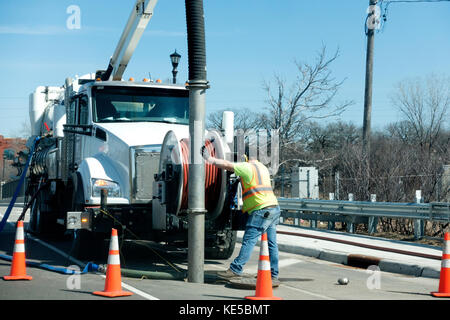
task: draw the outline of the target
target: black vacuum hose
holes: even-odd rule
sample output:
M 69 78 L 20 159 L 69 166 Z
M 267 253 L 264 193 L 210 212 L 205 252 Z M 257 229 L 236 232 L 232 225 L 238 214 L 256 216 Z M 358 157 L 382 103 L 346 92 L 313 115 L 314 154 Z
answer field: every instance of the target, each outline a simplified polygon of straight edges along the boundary
M 189 80 L 192 81 L 206 81 L 206 59 L 205 36 L 204 19 L 203 0 L 186 0 L 185 2 L 187 26 L 188 50 Z

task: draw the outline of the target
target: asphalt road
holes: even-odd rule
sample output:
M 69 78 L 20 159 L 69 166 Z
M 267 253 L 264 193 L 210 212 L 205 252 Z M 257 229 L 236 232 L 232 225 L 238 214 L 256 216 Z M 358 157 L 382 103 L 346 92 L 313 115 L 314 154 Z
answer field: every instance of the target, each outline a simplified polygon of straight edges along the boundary
M 274 296 L 280 297 L 284 300 L 430 300 L 437 299 L 430 296 L 430 291 L 437 291 L 439 280 L 435 279 L 394 274 L 373 270 L 359 269 L 299 255 L 280 252 L 280 277 L 281 285 L 273 290 Z M 227 269 L 231 260 L 205 260 L 205 283 L 200 284 L 179 280 L 163 280 L 122 277 L 123 289 L 135 293 L 131 296 L 117 298 L 113 300 L 163 300 L 190 301 L 225 300 L 242 301 L 245 296 L 250 296 L 255 293 L 254 289 L 237 288 L 214 277 L 215 272 Z M 111 299 L 93 295 L 92 291 L 103 291 L 105 279 L 102 273 L 88 273 L 81 275 L 66 275 L 34 267 L 27 267 L 27 273 L 34 278 L 30 281 L 10 281 L 0 280 L 0 300 L 109 300 Z M 162 251 L 160 245 L 148 243 L 153 249 L 131 242 L 124 242 L 121 251 L 121 267 L 126 268 L 159 271 L 176 271 L 165 262 L 170 261 L 177 269 L 187 271 L 187 256 L 184 251 L 169 249 Z M 38 239 L 28 235 L 25 244 L 27 260 L 36 261 L 55 266 L 74 266 L 76 262 L 69 255 L 71 247 L 71 239 L 56 241 L 49 239 Z M 5 228 L 0 234 L 0 254 L 12 255 L 15 232 L 15 222 L 21 210 L 18 208 L 13 211 Z M 257 247 L 244 271 L 256 275 L 257 271 L 259 247 Z M 8 275 L 10 271 L 10 261 L 0 260 L 0 276 Z M 346 277 L 350 282 L 346 285 L 338 285 L 338 279 Z M 1 216 L 7 209 L 3 205 L 0 209 Z M 232 258 L 236 255 L 240 247 L 238 243 Z M 25 230 L 28 223 L 25 218 Z M 105 260 L 96 263 L 105 264 Z

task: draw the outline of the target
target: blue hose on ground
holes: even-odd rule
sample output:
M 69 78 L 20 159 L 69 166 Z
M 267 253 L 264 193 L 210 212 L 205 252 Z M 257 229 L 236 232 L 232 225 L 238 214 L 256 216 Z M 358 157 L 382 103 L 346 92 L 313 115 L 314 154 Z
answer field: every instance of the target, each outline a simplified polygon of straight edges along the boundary
M 1 232 L 6 224 L 7 221 L 12 209 L 13 208 L 19 193 L 21 189 L 28 170 L 29 165 L 31 161 L 37 141 L 41 138 L 37 137 L 34 142 L 30 150 L 30 153 L 28 159 L 21 176 L 17 187 L 12 198 L 0 224 L 0 232 Z
M 92 262 L 87 263 L 83 270 L 79 271 L 67 268 L 61 267 L 57 267 L 42 263 L 30 261 L 26 261 L 26 265 L 31 266 L 32 266 L 44 269 L 51 271 L 69 275 L 72 274 L 84 274 L 88 272 L 95 272 L 99 271 L 99 265 L 95 264 Z M 6 260 L 8 261 L 12 261 L 12 257 L 8 255 L 0 254 L 0 259 Z

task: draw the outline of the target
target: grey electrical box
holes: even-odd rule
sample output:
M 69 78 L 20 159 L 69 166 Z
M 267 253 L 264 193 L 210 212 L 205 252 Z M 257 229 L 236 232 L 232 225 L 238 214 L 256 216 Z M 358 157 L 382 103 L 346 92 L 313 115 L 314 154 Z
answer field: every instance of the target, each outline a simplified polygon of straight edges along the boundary
M 291 196 L 296 198 L 300 198 L 319 199 L 318 169 L 314 167 L 298 167 L 293 170 L 291 177 L 291 183 L 292 187 L 291 192 Z

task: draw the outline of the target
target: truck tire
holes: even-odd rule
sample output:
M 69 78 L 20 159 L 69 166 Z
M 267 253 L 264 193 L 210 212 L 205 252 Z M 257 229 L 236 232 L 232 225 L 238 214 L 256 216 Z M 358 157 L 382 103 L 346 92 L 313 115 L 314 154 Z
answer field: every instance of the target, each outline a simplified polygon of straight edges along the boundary
M 46 187 L 41 190 L 36 197 L 36 199 L 34 200 L 30 209 L 30 220 L 29 227 L 30 231 L 40 236 L 61 238 L 65 232 L 65 227 L 57 223 L 57 218 L 58 214 L 56 206 L 53 205 L 54 202 L 51 197 L 49 193 L 49 189 Z
M 205 243 L 205 258 L 210 259 L 218 259 L 225 260 L 230 258 L 234 251 L 237 236 L 237 232 L 229 229 L 225 229 L 217 232 L 206 237 L 207 241 Z M 211 239 L 211 236 L 215 237 L 215 241 L 208 241 L 208 239 Z
M 85 229 L 75 230 L 71 252 L 72 251 L 74 257 L 81 260 L 88 260 L 101 259 L 107 256 L 107 250 L 105 249 L 105 239 L 103 234 L 96 233 Z M 72 177 L 73 188 L 72 205 L 72 211 L 84 211 L 84 199 L 83 182 L 80 174 L 77 172 Z

